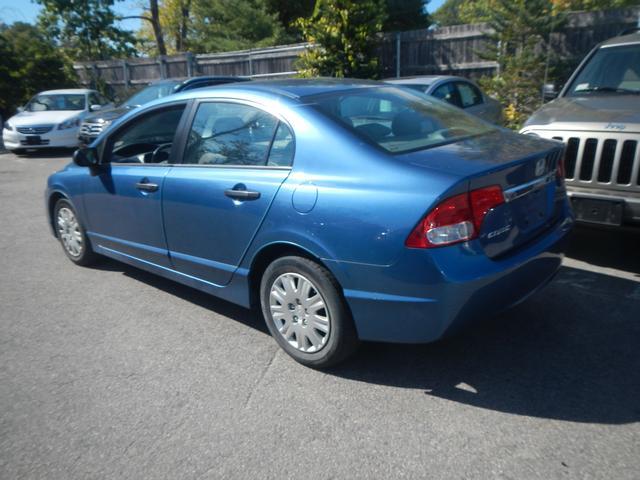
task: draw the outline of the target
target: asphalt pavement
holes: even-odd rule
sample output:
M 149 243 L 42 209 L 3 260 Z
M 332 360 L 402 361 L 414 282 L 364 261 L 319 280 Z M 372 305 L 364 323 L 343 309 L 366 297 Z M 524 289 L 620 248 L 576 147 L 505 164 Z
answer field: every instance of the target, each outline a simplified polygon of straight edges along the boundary
M 192 289 L 109 260 L 89 269 L 72 265 L 48 230 L 42 194 L 47 176 L 69 161 L 69 151 L 50 156 L 0 156 L 0 479 L 84 479 L 327 478 L 558 479 L 639 479 L 640 475 L 640 237 L 639 233 L 576 229 L 563 270 L 545 290 L 514 309 L 445 341 L 423 346 L 365 344 L 349 363 L 325 373 L 299 366 L 279 349 L 255 314 Z

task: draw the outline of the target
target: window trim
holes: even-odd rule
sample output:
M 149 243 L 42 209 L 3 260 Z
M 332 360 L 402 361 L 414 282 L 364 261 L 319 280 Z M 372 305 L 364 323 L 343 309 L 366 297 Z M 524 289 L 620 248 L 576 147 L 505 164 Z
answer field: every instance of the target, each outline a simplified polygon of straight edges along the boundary
M 189 111 L 191 101 L 176 101 L 155 106 L 136 113 L 125 122 L 117 127 L 102 143 L 100 147 L 100 157 L 102 158 L 112 151 L 113 138 L 124 129 L 141 118 L 163 110 L 168 110 L 180 106 L 184 107 L 176 132 L 173 139 L 173 145 L 178 146 L 177 142 L 180 138 L 185 118 Z M 108 165 L 112 167 L 156 167 L 160 166 L 169 167 L 176 165 L 174 161 L 177 154 L 176 149 L 172 148 L 171 154 L 167 163 L 160 164 L 156 163 L 134 163 L 112 162 L 111 161 L 101 162 L 104 165 Z
M 185 128 L 179 131 L 180 137 L 173 142 L 178 141 L 181 143 L 176 144 L 176 153 L 179 157 L 172 167 L 197 168 L 214 168 L 237 169 L 270 170 L 291 170 L 295 161 L 295 157 L 297 148 L 297 141 L 295 132 L 290 123 L 280 115 L 269 112 L 264 105 L 244 99 L 229 97 L 208 97 L 193 100 L 183 118 Z M 280 123 L 284 123 L 288 127 L 291 132 L 293 140 L 293 158 L 290 166 L 249 165 L 207 164 L 198 164 L 184 163 L 184 159 L 186 151 L 188 135 L 193 125 L 199 106 L 204 103 L 228 103 L 249 106 L 257 109 L 273 117 L 277 120 L 276 127 L 268 150 L 266 159 L 268 160 L 277 130 Z

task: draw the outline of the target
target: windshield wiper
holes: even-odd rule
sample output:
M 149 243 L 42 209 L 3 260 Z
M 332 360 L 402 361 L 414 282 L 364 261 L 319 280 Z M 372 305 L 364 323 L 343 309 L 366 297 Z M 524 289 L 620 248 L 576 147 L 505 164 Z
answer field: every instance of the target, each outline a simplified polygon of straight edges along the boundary
M 610 93 L 633 94 L 635 95 L 640 94 L 640 90 L 635 90 L 616 87 L 604 86 L 599 86 L 577 90 L 574 91 L 575 94 L 586 93 L 600 92 L 605 93 Z

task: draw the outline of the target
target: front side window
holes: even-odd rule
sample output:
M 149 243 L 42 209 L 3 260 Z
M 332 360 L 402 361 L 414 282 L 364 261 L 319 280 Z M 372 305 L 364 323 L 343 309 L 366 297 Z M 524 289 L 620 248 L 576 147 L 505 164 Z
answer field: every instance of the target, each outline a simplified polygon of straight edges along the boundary
M 92 91 L 89 95 L 89 106 L 96 105 L 103 105 L 100 98 L 97 93 L 93 92 Z
M 467 108 L 478 105 L 483 103 L 482 95 L 478 89 L 478 88 L 471 84 L 466 82 L 457 82 L 456 85 L 459 95 L 462 108 Z
M 434 90 L 432 94 L 435 98 L 439 99 L 456 106 L 462 108 L 462 103 L 459 97 L 459 94 L 455 88 L 452 82 L 448 82 L 441 85 Z
M 40 94 L 42 95 L 37 95 L 30 100 L 25 109 L 25 110 L 33 112 L 42 111 L 79 111 L 85 109 L 85 94 Z
M 196 113 L 189 136 L 183 163 L 205 165 L 227 165 L 266 166 L 269 160 L 268 155 L 272 145 L 278 150 L 284 151 L 286 142 L 286 132 L 280 134 L 280 138 L 276 135 L 279 123 L 277 118 L 257 108 L 248 105 L 220 102 L 201 103 Z M 277 159 L 273 161 L 279 162 L 283 159 Z
M 476 118 L 448 105 L 435 101 L 432 97 L 402 88 L 392 87 L 358 89 L 321 95 L 308 98 L 308 102 L 315 108 L 347 128 L 352 130 L 376 145 L 391 153 L 399 153 L 427 148 L 441 144 L 454 142 L 464 138 L 491 132 L 493 128 Z M 367 108 L 365 112 L 359 111 L 354 112 L 351 108 L 343 109 L 344 104 L 350 106 L 354 104 L 363 105 L 378 105 L 378 108 Z
M 109 160 L 112 163 L 142 164 L 149 163 L 168 163 L 175 134 L 185 107 L 184 105 L 178 105 L 149 113 L 133 120 L 119 129 L 109 140 L 109 147 L 110 151 Z
M 583 68 L 569 87 L 568 96 L 596 95 L 601 94 L 640 94 L 640 44 L 634 44 L 612 47 L 601 47 L 591 58 Z

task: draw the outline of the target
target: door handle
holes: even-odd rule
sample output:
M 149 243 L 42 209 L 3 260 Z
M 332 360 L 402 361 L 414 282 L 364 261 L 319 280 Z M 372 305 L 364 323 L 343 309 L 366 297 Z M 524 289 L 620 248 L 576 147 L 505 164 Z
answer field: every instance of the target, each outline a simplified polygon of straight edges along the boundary
M 157 191 L 159 187 L 157 184 L 146 182 L 139 182 L 135 185 L 138 190 L 149 192 L 153 192 Z
M 237 200 L 255 200 L 260 198 L 260 192 L 237 189 L 228 189 L 224 191 L 225 196 Z

